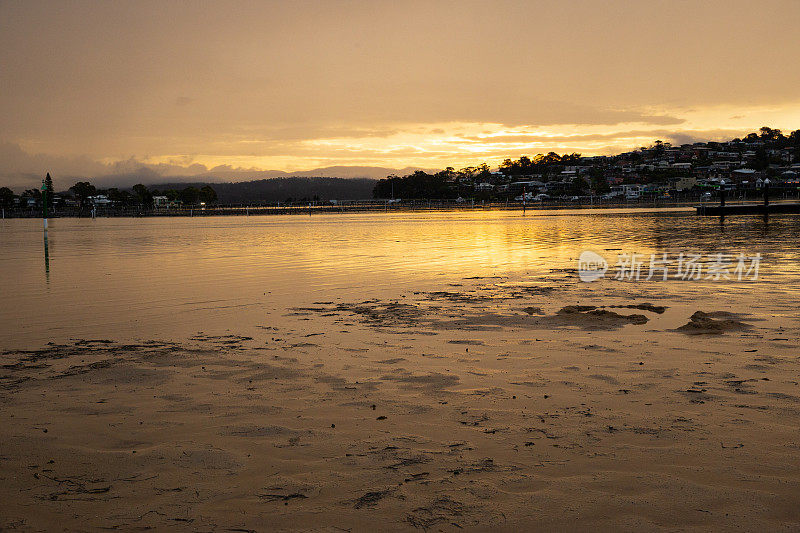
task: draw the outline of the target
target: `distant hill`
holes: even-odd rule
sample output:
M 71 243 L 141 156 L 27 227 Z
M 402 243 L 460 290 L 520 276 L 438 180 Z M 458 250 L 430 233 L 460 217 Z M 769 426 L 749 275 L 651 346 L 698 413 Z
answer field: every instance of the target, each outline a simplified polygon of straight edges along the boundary
M 372 178 L 379 179 L 391 174 L 411 173 L 417 170 L 436 171 L 432 169 L 424 169 L 420 167 L 405 167 L 400 169 L 396 168 L 368 166 L 332 166 L 291 172 L 276 170 L 252 170 L 230 169 L 219 167 L 212 169 L 205 173 L 194 175 L 193 180 L 207 180 L 211 182 L 231 181 L 232 182 L 244 179 L 252 180 L 274 178 L 303 177 L 327 177 L 350 178 Z
M 150 168 L 144 166 L 134 172 L 97 175 L 87 179 L 99 188 L 117 187 L 122 188 L 131 187 L 139 182 L 153 188 L 158 184 L 181 185 L 185 187 L 191 184 L 201 183 L 205 184 L 232 183 L 247 181 L 258 181 L 274 178 L 308 178 L 315 179 L 319 177 L 380 179 L 392 174 L 402 175 L 411 173 L 417 170 L 435 172 L 435 169 L 425 169 L 418 167 L 393 168 L 385 167 L 351 166 L 336 166 L 319 168 L 303 171 L 288 172 L 276 170 L 251 170 L 233 169 L 226 167 L 216 167 L 207 171 L 190 175 L 174 175 L 166 173 L 162 174 L 157 172 Z
M 180 190 L 190 186 L 199 188 L 209 184 L 217 193 L 219 202 L 225 204 L 273 202 L 284 202 L 290 199 L 297 201 L 316 198 L 321 201 L 336 200 L 364 200 L 372 198 L 373 189 L 377 180 L 369 178 L 294 177 L 282 177 L 250 181 L 221 183 L 217 182 L 180 182 L 148 185 L 148 189 L 162 191 L 172 189 Z

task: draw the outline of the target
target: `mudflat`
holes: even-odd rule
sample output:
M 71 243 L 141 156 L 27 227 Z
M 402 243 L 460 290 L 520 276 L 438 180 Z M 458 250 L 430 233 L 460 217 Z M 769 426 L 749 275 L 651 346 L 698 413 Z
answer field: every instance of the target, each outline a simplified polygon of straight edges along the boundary
M 800 528 L 800 435 L 800 364 L 797 321 L 756 306 L 744 306 L 738 297 L 703 299 L 668 296 L 627 283 L 608 281 L 601 292 L 564 272 L 529 282 L 492 277 L 451 280 L 436 291 L 385 291 L 385 298 L 304 302 L 266 315 L 259 327 L 173 340 L 80 339 L 3 353 L 0 374 L 0 527 L 10 530 L 112 530 L 179 529 L 196 531 L 531 530 L 789 530 Z

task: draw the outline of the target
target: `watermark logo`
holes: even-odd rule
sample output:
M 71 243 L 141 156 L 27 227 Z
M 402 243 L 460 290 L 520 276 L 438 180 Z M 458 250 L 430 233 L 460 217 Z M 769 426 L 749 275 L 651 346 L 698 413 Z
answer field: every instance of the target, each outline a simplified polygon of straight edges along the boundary
M 759 274 L 760 263 L 762 258 L 760 252 L 754 255 L 717 253 L 707 255 L 681 252 L 677 254 L 662 253 L 658 254 L 618 253 L 612 278 L 617 280 L 634 281 L 662 280 L 673 279 L 677 280 L 738 281 L 757 281 Z M 584 282 L 591 282 L 605 277 L 610 267 L 605 258 L 595 252 L 587 250 L 581 253 L 578 260 L 578 272 L 580 280 Z
M 604 277 L 609 267 L 608 263 L 604 257 L 593 251 L 586 250 L 580 254 L 578 262 L 578 273 L 582 282 L 592 282 Z

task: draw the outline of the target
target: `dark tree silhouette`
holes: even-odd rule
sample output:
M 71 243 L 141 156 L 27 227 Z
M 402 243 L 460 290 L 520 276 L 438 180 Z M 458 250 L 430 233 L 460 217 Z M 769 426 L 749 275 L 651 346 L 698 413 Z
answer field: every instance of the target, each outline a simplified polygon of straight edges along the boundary
M 111 188 L 104 192 L 110 201 L 111 201 L 116 205 L 125 206 L 129 206 L 135 204 L 137 199 L 134 195 L 127 191 L 121 191 L 116 188 Z
M 2 187 L 0 190 L 0 206 L 4 208 L 9 208 L 13 206 L 15 196 L 12 190 L 7 187 Z
M 132 189 L 138 203 L 145 206 L 151 206 L 153 202 L 153 195 L 144 184 L 135 184 Z
M 206 185 L 201 187 L 199 191 L 199 196 L 201 201 L 207 204 L 213 203 L 217 201 L 218 197 L 216 192 L 210 185 Z
M 200 192 L 197 188 L 193 187 L 185 187 L 180 193 L 180 200 L 186 205 L 194 205 L 198 203 L 200 196 Z
M 26 190 L 21 194 L 21 198 L 26 199 L 33 198 L 37 207 L 41 205 L 41 190 L 36 188 Z
M 54 203 L 54 187 L 52 179 L 48 171 L 46 175 L 44 182 L 44 188 L 46 192 L 46 199 L 48 208 L 52 207 Z
M 95 186 L 88 182 L 78 182 L 69 189 L 74 193 L 78 200 L 79 207 L 83 208 L 86 204 L 88 197 L 96 194 L 96 190 Z

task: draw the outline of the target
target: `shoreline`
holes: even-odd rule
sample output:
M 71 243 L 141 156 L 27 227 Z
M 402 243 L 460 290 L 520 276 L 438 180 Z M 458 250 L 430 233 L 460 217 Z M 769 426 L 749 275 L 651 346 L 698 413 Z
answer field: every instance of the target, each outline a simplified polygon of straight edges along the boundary
M 136 208 L 102 209 L 96 212 L 94 218 L 139 218 L 241 216 L 313 215 L 367 213 L 390 213 L 394 214 L 436 212 L 520 212 L 575 211 L 579 212 L 598 211 L 639 210 L 643 211 L 664 210 L 693 212 L 705 208 L 711 210 L 718 209 L 719 202 L 684 201 L 680 202 L 643 202 L 580 204 L 571 203 L 557 204 L 527 204 L 523 206 L 521 202 L 505 203 L 501 202 L 478 204 L 447 202 L 439 203 L 422 201 L 407 203 L 367 203 L 357 202 L 335 205 L 278 206 L 274 205 L 257 205 L 215 206 L 191 208 L 174 208 L 143 210 Z M 41 218 L 41 210 L 4 210 L 2 219 L 32 219 Z M 93 218 L 91 211 L 66 211 L 52 210 L 47 219 L 68 218 Z M 758 199 L 726 201 L 727 209 L 761 207 Z M 769 201 L 772 207 L 797 203 L 795 199 L 786 198 Z
M 458 204 L 454 202 L 439 204 L 421 201 L 409 204 L 367 204 L 288 206 L 238 206 L 195 208 L 175 208 L 145 211 L 136 209 L 100 210 L 96 212 L 95 218 L 137 218 L 172 217 L 246 216 L 309 215 L 367 213 L 409 213 L 442 212 L 531 211 L 529 212 L 574 210 L 578 211 L 631 209 L 640 210 L 693 210 L 698 202 L 687 202 L 665 203 L 660 202 L 585 204 L 528 204 L 523 208 L 521 203 Z M 5 211 L 4 219 L 41 218 L 41 210 L 35 211 L 27 210 L 23 212 Z M 92 218 L 91 211 L 63 213 L 56 210 L 47 218 Z

